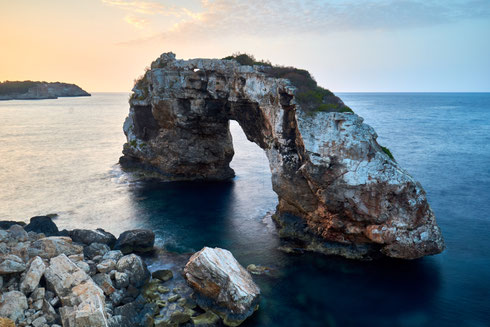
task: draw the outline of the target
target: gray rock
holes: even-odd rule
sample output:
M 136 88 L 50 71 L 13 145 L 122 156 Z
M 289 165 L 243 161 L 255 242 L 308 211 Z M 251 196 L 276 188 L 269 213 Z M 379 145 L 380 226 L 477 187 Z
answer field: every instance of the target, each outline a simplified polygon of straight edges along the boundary
M 142 253 L 152 251 L 154 246 L 155 235 L 152 230 L 140 229 L 135 230 L 131 230 L 123 232 L 119 237 L 116 243 L 115 248 L 121 250 L 123 254 L 128 254 L 133 252 L 137 252 Z
M 43 313 L 46 318 L 47 322 L 52 323 L 56 321 L 58 317 L 58 316 L 55 310 L 48 301 L 44 300 L 43 301 L 43 305 L 42 309 Z
M 27 299 L 25 295 L 21 292 L 17 291 L 11 291 L 2 294 L 2 300 L 0 303 L 0 317 L 6 317 L 10 319 L 15 322 L 24 319 L 24 311 L 28 309 Z
M 184 275 L 188 283 L 197 293 L 197 302 L 204 310 L 212 310 L 221 316 L 225 324 L 229 326 L 236 326 L 242 322 L 257 310 L 260 297 L 260 289 L 254 282 L 250 274 L 240 265 L 229 251 L 218 248 L 209 248 L 205 247 L 190 258 L 184 269 Z
M 120 162 L 123 168 L 137 169 L 165 180 L 227 180 L 235 175 L 229 165 L 234 155 L 233 145 L 229 128 L 229 120 L 237 120 L 248 138 L 260 146 L 266 153 L 271 168 L 273 189 L 278 195 L 279 203 L 274 218 L 278 225 L 280 238 L 294 240 L 305 250 L 360 259 L 366 259 L 384 256 L 407 259 L 413 259 L 442 252 L 445 246 L 441 233 L 421 185 L 400 166 L 377 142 L 377 133 L 344 104 L 341 99 L 325 90 L 325 96 L 313 107 L 302 100 L 304 94 L 294 86 L 295 81 L 277 77 L 285 76 L 278 67 L 246 66 L 231 60 L 203 59 L 177 60 L 174 53 L 165 53 L 152 63 L 151 68 L 136 83 L 130 101 L 130 112 L 123 126 L 127 139 Z
M 32 325 L 35 327 L 40 327 L 47 323 L 47 321 L 45 317 L 41 316 L 37 318 L 33 321 L 32 320 Z
M 114 275 L 115 287 L 119 289 L 126 288 L 129 284 L 129 276 L 127 273 L 123 272 L 116 271 Z
M 27 233 L 22 226 L 18 225 L 12 225 L 8 230 L 9 235 L 10 239 L 14 240 L 18 242 L 24 242 L 28 240 L 29 238 Z
M 116 240 L 115 236 L 108 232 L 100 228 L 99 229 L 93 230 L 76 229 L 71 232 L 70 235 L 73 241 L 89 245 L 93 243 L 98 243 L 105 244 L 112 248 L 115 244 Z
M 81 269 L 85 272 L 90 275 L 92 275 L 91 272 L 91 268 L 88 263 L 87 263 L 84 261 L 76 261 L 75 264 Z
M 20 290 L 26 294 L 28 294 L 35 290 L 38 286 L 41 278 L 45 272 L 46 266 L 40 256 L 36 256 L 31 262 L 24 277 L 21 282 L 20 286 Z
M 144 261 L 138 256 L 134 254 L 130 254 L 122 257 L 117 263 L 117 270 L 120 272 L 125 272 L 129 277 L 130 284 L 134 285 L 136 287 L 140 287 L 144 285 L 150 278 L 150 274 Z
M 98 273 L 92 277 L 94 281 L 104 292 L 107 296 L 109 296 L 116 291 L 109 276 L 107 274 L 103 273 Z
M 26 269 L 26 265 L 23 261 L 22 259 L 15 255 L 11 254 L 9 255 L 0 256 L 0 274 L 5 274 L 16 273 L 24 271 Z
M 90 277 L 82 270 L 73 263 L 66 255 L 62 254 L 50 260 L 50 264 L 45 273 L 45 277 L 48 283 L 52 286 L 56 293 L 60 298 L 63 305 L 60 311 L 63 326 L 75 327 L 103 327 L 107 326 L 105 307 L 105 298 L 104 293 Z
M 115 269 L 116 267 L 116 261 L 115 261 L 111 259 L 107 259 L 102 261 L 98 264 L 97 265 L 97 270 L 102 273 L 107 273 Z
M 96 257 L 97 256 L 101 256 L 101 257 L 105 254 L 110 251 L 110 249 L 108 245 L 100 243 L 94 243 L 84 247 L 83 252 L 86 258 L 88 259 L 92 259 Z
M 46 294 L 45 288 L 41 287 L 39 287 L 34 290 L 31 295 L 30 298 L 34 301 L 40 300 L 45 298 L 45 294 Z
M 83 247 L 77 244 L 73 244 L 71 238 L 67 237 L 59 236 L 53 236 L 40 239 L 32 243 L 28 251 L 30 257 L 39 256 L 44 259 L 48 259 L 64 254 L 68 256 L 71 255 L 81 254 L 83 251 Z
M 109 259 L 114 260 L 117 264 L 117 262 L 123 255 L 123 253 L 119 250 L 112 250 L 103 255 L 102 260 L 106 260 Z

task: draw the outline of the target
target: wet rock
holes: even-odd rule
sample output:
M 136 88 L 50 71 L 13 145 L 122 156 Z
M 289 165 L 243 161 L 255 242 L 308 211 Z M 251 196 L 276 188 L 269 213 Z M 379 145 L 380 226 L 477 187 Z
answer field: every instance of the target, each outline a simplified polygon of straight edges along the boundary
M 56 225 L 49 216 L 35 216 L 37 217 L 32 217 L 29 224 L 25 226 L 25 230 L 28 232 L 42 233 L 46 236 L 59 236 L 59 231 Z
M 247 271 L 255 275 L 270 275 L 272 271 L 272 269 L 268 267 L 263 266 L 259 265 L 251 264 L 246 267 Z
M 73 244 L 71 238 L 67 237 L 57 236 L 53 236 L 40 239 L 37 241 L 33 242 L 28 250 L 29 256 L 32 257 L 39 256 L 44 259 L 48 259 L 61 255 L 59 254 L 72 255 L 81 254 L 83 251 L 83 247 L 77 244 Z
M 173 274 L 171 270 L 163 269 L 165 270 L 158 270 L 153 272 L 152 274 L 152 278 L 156 278 L 161 280 L 165 282 L 173 278 Z
M 0 256 L 0 274 L 5 274 L 16 273 L 24 271 L 26 269 L 26 265 L 23 261 L 22 259 L 15 255 L 11 254 L 9 255 L 4 255 Z
M 99 243 L 108 245 L 110 248 L 114 247 L 116 240 L 115 236 L 108 232 L 103 229 L 99 228 L 100 229 L 92 230 L 76 229 L 71 232 L 70 235 L 73 241 L 89 245 L 93 243 Z
M 248 272 L 240 265 L 229 251 L 218 248 L 211 248 L 205 247 L 190 258 L 184 269 L 184 275 L 188 283 L 197 293 L 197 302 L 200 307 L 206 310 L 212 310 L 219 314 L 223 319 L 224 323 L 229 326 L 237 326 L 257 310 L 260 296 L 260 289 L 254 282 Z
M 127 273 L 116 271 L 114 275 L 115 286 L 119 289 L 127 287 L 129 284 L 129 276 Z
M 28 294 L 32 292 L 36 289 L 39 284 L 41 278 L 45 272 L 46 266 L 43 261 L 39 256 L 36 256 L 31 262 L 24 277 L 21 282 L 20 289 L 23 293 Z
M 218 315 L 217 315 L 211 311 L 208 311 L 204 313 L 195 317 L 191 318 L 194 325 L 194 326 L 199 327 L 208 327 L 217 325 L 220 319 Z
M 102 256 L 101 257 L 111 250 L 110 249 L 108 245 L 100 243 L 94 243 L 84 247 L 83 250 L 84 256 L 88 259 L 93 259 L 98 256 Z
M 117 271 L 126 273 L 129 277 L 130 284 L 134 285 L 136 287 L 140 287 L 144 285 L 150 278 L 150 274 L 143 260 L 138 256 L 134 254 L 130 254 L 122 257 L 117 263 Z
M 0 305 L 0 317 L 8 318 L 15 322 L 24 319 L 24 311 L 28 309 L 27 299 L 25 295 L 21 292 L 17 291 L 11 291 L 2 294 Z
M 155 235 L 152 230 L 140 229 L 123 232 L 119 237 L 116 243 L 115 248 L 121 250 L 123 254 L 126 254 L 134 252 L 143 253 L 147 252 L 152 251 L 154 246 Z
M 0 220 L 0 229 L 7 230 L 12 226 L 15 225 L 25 226 L 26 224 L 23 222 L 18 221 Z

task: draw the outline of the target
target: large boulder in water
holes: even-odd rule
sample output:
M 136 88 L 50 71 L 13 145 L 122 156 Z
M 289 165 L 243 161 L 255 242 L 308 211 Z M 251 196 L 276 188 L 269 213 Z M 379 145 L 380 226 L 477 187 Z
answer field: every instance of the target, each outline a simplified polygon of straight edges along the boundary
M 137 167 L 165 180 L 222 180 L 231 178 L 235 175 L 229 164 L 235 154 L 228 121 L 234 120 L 239 123 L 248 139 L 254 142 L 265 151 L 271 168 L 273 190 L 278 194 L 279 204 L 274 218 L 279 228 L 279 235 L 284 239 L 297 241 L 293 246 L 300 246 L 305 250 L 360 259 L 368 259 L 382 256 L 409 259 L 440 253 L 445 247 L 442 235 L 421 185 L 396 162 L 387 149 L 378 144 L 376 132 L 329 90 L 320 88 L 307 71 L 286 67 L 272 67 L 268 65 L 243 65 L 234 60 L 202 59 L 177 60 L 174 53 L 165 53 L 152 63 L 151 67 L 135 85 L 130 101 L 130 111 L 123 127 L 127 139 L 120 162 L 122 166 L 133 169 Z
M 30 219 L 30 223 L 23 228 L 28 232 L 31 231 L 38 233 L 42 233 L 46 235 L 44 236 L 57 236 L 59 235 L 59 231 L 57 226 L 56 225 L 49 216 L 35 216 Z
M 120 250 L 124 254 L 128 254 L 134 252 L 143 253 L 152 251 L 154 246 L 155 236 L 154 232 L 150 230 L 146 229 L 137 229 L 135 230 L 131 230 L 121 233 L 116 243 L 115 248 Z
M 190 258 L 184 269 L 184 275 L 188 283 L 197 293 L 197 302 L 202 309 L 214 311 L 222 317 L 225 324 L 229 326 L 237 326 L 257 310 L 260 296 L 260 289 L 254 282 L 250 274 L 239 264 L 230 251 L 219 248 L 211 248 L 205 247 Z

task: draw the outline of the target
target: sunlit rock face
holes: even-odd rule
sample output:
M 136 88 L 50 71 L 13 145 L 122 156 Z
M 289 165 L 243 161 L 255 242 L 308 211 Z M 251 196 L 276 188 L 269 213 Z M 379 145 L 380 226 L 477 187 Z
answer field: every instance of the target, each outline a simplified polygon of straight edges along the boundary
M 295 100 L 295 89 L 288 80 L 269 77 L 261 66 L 243 66 L 232 60 L 202 59 L 176 60 L 173 53 L 165 53 L 152 63 L 151 67 L 135 86 L 130 102 L 130 112 L 123 126 L 127 139 L 120 162 L 123 167 L 141 169 L 166 180 L 225 180 L 233 177 L 235 172 L 228 166 L 234 154 L 228 120 L 237 120 L 248 139 L 263 148 L 270 162 L 273 188 L 279 198 L 279 204 L 274 218 L 279 228 L 279 234 L 295 248 L 354 258 L 372 258 L 384 255 L 397 258 L 412 259 L 441 252 L 444 248 L 443 239 L 421 185 L 384 152 L 376 141 L 377 135 L 371 127 L 363 123 L 363 119 L 353 113 L 327 112 L 305 113 Z

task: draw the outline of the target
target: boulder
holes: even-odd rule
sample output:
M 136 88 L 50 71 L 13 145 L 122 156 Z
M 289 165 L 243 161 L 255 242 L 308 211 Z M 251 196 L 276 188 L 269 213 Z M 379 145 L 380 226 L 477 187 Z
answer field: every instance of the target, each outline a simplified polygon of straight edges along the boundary
M 27 271 L 24 277 L 21 282 L 20 286 L 20 290 L 26 295 L 34 291 L 38 286 L 41 278 L 45 272 L 46 266 L 43 261 L 39 256 L 36 256 L 31 262 Z
M 103 291 L 107 296 L 109 296 L 116 291 L 111 280 L 111 279 L 107 274 L 103 273 L 98 273 L 92 277 L 94 281 Z
M 100 243 L 93 243 L 88 246 L 85 246 L 83 250 L 84 255 L 86 258 L 91 260 L 96 257 L 99 256 L 101 257 L 111 250 L 110 249 L 108 245 Z
M 133 252 L 137 252 L 142 253 L 152 251 L 154 246 L 155 236 L 154 232 L 150 230 L 144 229 L 137 229 L 123 232 L 119 237 L 116 243 L 115 248 L 121 250 L 123 254 L 128 254 Z
M 136 82 L 130 101 L 130 110 L 123 127 L 127 140 L 120 163 L 123 168 L 138 169 L 165 180 L 227 180 L 235 175 L 229 164 L 234 156 L 229 120 L 237 121 L 248 139 L 256 143 L 266 154 L 271 169 L 273 190 L 277 193 L 279 202 L 274 216 L 280 238 L 296 241 L 293 246 L 329 255 L 339 255 L 354 259 L 371 259 L 386 256 L 396 258 L 413 259 L 442 252 L 445 247 L 441 232 L 422 186 L 395 160 L 389 151 L 378 143 L 376 132 L 331 92 L 318 86 L 308 72 L 290 67 L 272 67 L 268 65 L 243 65 L 234 60 L 200 59 L 178 60 L 174 53 L 164 53 L 151 64 L 151 68 Z M 302 83 L 296 78 L 301 75 Z
M 22 226 L 18 225 L 12 225 L 8 230 L 9 236 L 11 240 L 18 242 L 24 242 L 28 240 L 29 238 L 27 233 Z
M 107 273 L 115 269 L 116 267 L 116 261 L 115 261 L 111 259 L 107 259 L 102 261 L 96 266 L 98 271 L 101 273 Z
M 189 284 L 197 293 L 196 299 L 199 306 L 206 310 L 211 310 L 221 315 L 226 326 L 237 326 L 257 310 L 260 297 L 260 289 L 254 282 L 250 274 L 237 261 L 230 252 L 224 249 L 205 247 L 190 258 L 184 269 L 184 276 Z
M 39 256 L 44 259 L 48 259 L 61 255 L 59 254 L 72 255 L 81 254 L 83 251 L 83 247 L 79 245 L 72 243 L 72 239 L 68 237 L 60 236 L 52 236 L 50 237 L 42 238 L 32 243 L 30 248 L 28 250 L 30 258 L 31 257 Z
M 169 280 L 173 278 L 173 274 L 171 270 L 165 269 L 161 270 L 158 270 L 153 272 L 152 274 L 152 278 L 156 278 L 164 282 Z
M 116 262 L 123 256 L 122 252 L 119 250 L 112 250 L 103 255 L 102 260 L 105 260 L 110 259 L 115 261 Z
M 46 280 L 52 287 L 61 300 L 63 306 L 60 310 L 61 317 L 64 327 L 107 327 L 105 307 L 105 298 L 104 293 L 91 278 L 65 255 L 62 254 L 51 259 L 50 264 L 45 273 Z
M 26 269 L 26 265 L 23 261 L 22 259 L 15 255 L 11 254 L 7 255 L 0 256 L 0 275 L 3 274 L 18 273 L 23 271 Z
M 70 235 L 74 242 L 77 242 L 89 245 L 93 243 L 98 243 L 105 244 L 112 248 L 116 244 L 116 240 L 115 236 L 108 232 L 100 228 L 95 230 L 76 229 L 70 232 Z
M 30 219 L 30 223 L 24 227 L 27 232 L 32 231 L 36 233 L 42 233 L 46 236 L 59 236 L 59 231 L 57 226 L 56 225 L 49 216 L 35 216 Z
M 117 263 L 117 271 L 126 273 L 129 278 L 129 283 L 136 287 L 140 287 L 144 285 L 150 278 L 150 274 L 144 261 L 138 256 L 134 254 L 130 254 L 122 257 Z
M 24 319 L 24 311 L 28 309 L 28 305 L 26 296 L 22 292 L 16 291 L 11 291 L 9 292 L 3 293 L 0 299 L 0 317 L 8 318 L 15 322 Z

